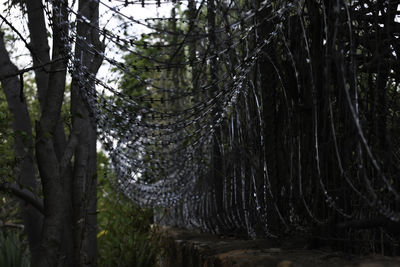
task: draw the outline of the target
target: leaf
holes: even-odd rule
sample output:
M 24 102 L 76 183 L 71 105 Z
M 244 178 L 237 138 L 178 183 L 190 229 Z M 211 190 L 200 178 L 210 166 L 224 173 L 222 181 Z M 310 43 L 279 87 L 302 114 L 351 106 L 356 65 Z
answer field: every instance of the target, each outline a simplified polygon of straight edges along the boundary
M 109 232 L 107 230 L 103 230 L 101 231 L 97 234 L 97 238 L 101 238 L 100 237 L 107 234 Z

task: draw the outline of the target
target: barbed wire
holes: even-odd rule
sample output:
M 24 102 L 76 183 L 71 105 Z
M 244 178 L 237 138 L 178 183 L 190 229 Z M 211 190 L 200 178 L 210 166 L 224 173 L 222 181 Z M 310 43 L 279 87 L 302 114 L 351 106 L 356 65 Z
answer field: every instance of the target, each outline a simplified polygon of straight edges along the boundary
M 98 1 L 106 10 L 100 18 L 100 27 L 78 12 L 74 6 L 68 8 L 70 18 L 83 23 L 103 37 L 108 49 L 103 51 L 79 35 L 74 23 L 69 23 L 64 36 L 64 58 L 69 59 L 68 70 L 77 83 L 98 129 L 99 138 L 113 163 L 114 185 L 134 202 L 141 205 L 170 207 L 170 222 L 186 227 L 190 225 L 221 234 L 237 233 L 250 237 L 277 236 L 299 229 L 310 232 L 310 225 L 327 225 L 354 220 L 385 217 L 394 222 L 399 221 L 398 145 L 399 107 L 397 65 L 391 62 L 397 59 L 399 33 L 396 29 L 397 7 L 354 1 L 350 2 L 305 1 L 183 1 L 174 3 L 157 1 L 120 1 L 116 4 Z M 74 48 L 103 57 L 110 78 L 95 77 L 72 52 Z M 132 6 L 162 6 L 166 3 L 171 7 L 171 16 L 166 18 L 156 17 L 137 19 L 125 12 Z M 132 29 L 137 26 L 148 28 L 148 32 L 137 38 Z M 55 14 L 49 8 L 51 1 L 44 5 L 49 22 Z M 110 14 L 116 17 L 117 25 L 108 27 Z M 360 237 L 348 232 L 339 238 Z M 32 70 L 28 67 L 17 74 Z

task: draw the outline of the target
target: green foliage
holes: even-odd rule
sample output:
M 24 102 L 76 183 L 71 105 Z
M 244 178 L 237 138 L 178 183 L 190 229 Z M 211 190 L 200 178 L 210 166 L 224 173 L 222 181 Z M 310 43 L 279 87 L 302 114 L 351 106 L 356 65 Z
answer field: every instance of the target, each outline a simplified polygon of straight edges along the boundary
M 23 132 L 12 133 L 12 116 L 9 111 L 7 102 L 1 86 L 0 88 L 0 182 L 12 181 L 14 178 L 14 172 L 19 164 L 18 163 L 18 159 L 14 158 L 13 147 L 14 141 L 14 137 L 18 135 L 23 137 L 27 134 Z M 0 233 L 0 266 L 14 267 L 15 266 L 29 266 L 29 255 L 27 245 L 22 243 L 21 238 L 25 238 L 25 236 L 15 231 L 4 228 Z M 9 196 L 8 193 L 0 192 L 0 220 L 1 224 L 10 224 L 15 225 L 20 222 L 19 203 L 17 199 Z
M 160 245 L 161 237 L 157 229 L 152 228 L 153 211 L 148 209 L 138 207 L 111 186 L 109 181 L 116 180 L 108 170 L 108 161 L 105 155 L 98 153 L 98 177 L 99 181 L 98 194 L 98 222 L 100 230 L 98 235 L 99 247 L 99 266 L 154 266 L 158 257 L 162 251 Z M 185 88 L 189 87 L 189 75 L 187 67 L 183 67 L 171 69 L 160 68 L 159 64 L 154 62 L 168 62 L 173 65 L 183 61 L 186 56 L 184 47 L 176 53 L 177 45 L 180 41 L 177 36 L 171 36 L 160 30 L 160 34 L 144 35 L 136 43 L 135 50 L 124 56 L 124 65 L 130 72 L 121 72 L 121 79 L 119 85 L 122 93 L 133 98 L 138 105 L 131 109 L 152 108 L 159 110 L 174 110 L 183 109 L 187 103 L 161 101 L 161 99 L 167 99 L 178 98 L 173 92 L 159 89 Z M 138 157 L 142 157 L 147 166 L 144 166 L 140 178 L 142 182 L 153 182 L 159 178 L 152 170 L 156 168 L 151 162 L 150 151 L 137 152 Z M 183 31 L 187 25 L 172 20 L 168 22 L 158 22 L 153 26 L 170 31 Z M 163 123 L 163 118 L 144 117 L 141 119 L 151 123 Z M 184 12 L 177 8 L 171 12 L 171 17 L 176 17 L 178 12 L 182 17 Z M 116 105 L 123 105 L 118 95 L 113 95 Z M 127 118 L 115 116 L 114 120 L 117 124 Z M 167 52 L 160 54 L 160 48 Z M 136 109 L 128 111 L 135 113 Z M 158 150 L 154 146 L 151 150 Z
M 1 87 L 0 88 L 0 177 L 1 181 L 7 180 L 8 181 L 14 179 L 15 173 L 14 175 L 15 168 L 18 164 L 18 159 L 14 158 L 13 147 L 15 137 L 21 137 L 23 142 L 28 139 L 27 133 L 19 131 L 15 132 L 12 131 L 12 123 L 13 119 L 12 115 L 9 111 L 5 95 Z M 31 76 L 25 74 L 24 81 L 24 93 L 29 109 L 30 113 L 31 125 L 34 125 L 34 121 L 39 119 L 40 113 L 40 107 L 37 99 L 34 78 Z
M 14 152 L 13 148 L 14 144 L 14 138 L 20 137 L 23 142 L 27 141 L 28 136 L 26 132 L 18 131 L 13 132 L 12 125 L 13 117 L 9 110 L 5 95 L 2 88 L 0 86 L 0 183 L 7 182 L 15 182 L 15 176 L 19 173 L 21 157 L 14 157 Z M 9 222 L 14 223 L 20 220 L 19 207 L 18 199 L 5 192 L 0 191 L 0 222 Z M 39 115 L 39 106 L 38 101 L 35 96 L 33 78 L 28 76 L 24 80 L 24 93 L 28 104 L 31 109 L 31 121 L 34 121 Z M 27 152 L 29 148 L 25 148 Z
M 0 87 L 0 176 L 2 180 L 6 178 L 12 177 L 13 155 L 13 138 L 11 128 L 11 122 L 12 124 L 11 116 L 8 110 L 8 106 L 3 92 Z
M 155 229 L 151 227 L 152 217 L 153 215 L 152 210 L 138 207 L 129 200 L 125 198 L 110 185 L 109 179 L 113 179 L 108 168 L 108 160 L 106 156 L 100 152 L 98 155 L 98 173 L 99 177 L 98 196 L 98 222 L 99 230 L 98 237 L 99 257 L 98 261 L 100 266 L 119 266 L 140 267 L 155 266 L 157 257 L 160 252 L 160 236 Z
M 27 248 L 23 245 L 21 241 L 18 233 L 14 231 L 7 231 L 3 232 L 0 232 L 0 266 L 9 267 L 24 267 L 29 266 L 29 254 Z

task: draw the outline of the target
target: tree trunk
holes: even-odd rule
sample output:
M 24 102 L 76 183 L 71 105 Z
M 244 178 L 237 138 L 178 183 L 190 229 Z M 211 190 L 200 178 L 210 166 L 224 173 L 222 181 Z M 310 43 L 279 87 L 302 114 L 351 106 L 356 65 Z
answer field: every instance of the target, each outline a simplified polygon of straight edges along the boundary
M 96 266 L 97 248 L 97 219 L 96 215 L 97 199 L 96 149 L 97 131 L 94 118 L 88 106 L 89 97 L 95 97 L 95 88 L 94 79 L 85 84 L 80 81 L 82 69 L 78 68 L 72 82 L 71 91 L 71 113 L 73 117 L 73 128 L 79 127 L 81 132 L 78 136 L 78 144 L 75 155 L 75 161 L 72 191 L 74 242 L 75 266 Z M 80 14 L 90 20 L 91 25 L 81 21 L 77 23 L 77 34 L 84 38 L 78 39 L 75 51 L 75 57 L 80 59 L 80 67 L 86 67 L 88 71 L 84 74 L 93 77 L 95 76 L 102 62 L 102 57 L 96 53 L 92 53 L 89 44 L 93 44 L 97 51 L 103 51 L 105 46 L 99 42 L 99 32 L 92 25 L 98 24 L 98 3 L 80 0 L 79 3 Z M 85 91 L 90 92 L 91 96 L 83 96 L 81 92 Z
M 67 22 L 67 3 L 63 1 L 58 1 L 53 4 L 53 14 L 59 13 L 56 9 L 61 13 L 60 17 L 54 16 L 52 21 L 53 25 L 53 43 L 52 62 L 49 76 L 48 87 L 45 97 L 40 120 L 36 126 L 36 156 L 43 188 L 45 211 L 45 215 L 42 239 L 41 242 L 41 253 L 39 263 L 40 266 L 56 266 L 59 261 L 60 249 L 64 218 L 65 204 L 65 193 L 63 189 L 63 174 L 60 162 L 57 156 L 54 139 L 57 125 L 60 119 L 65 87 L 67 60 L 54 61 L 63 57 L 64 42 L 62 36 L 68 32 L 64 22 Z
M 47 33 L 43 7 L 41 0 L 33 0 L 31 1 L 26 1 L 26 5 L 28 18 L 28 25 L 31 41 L 30 45 L 31 57 L 32 57 L 36 83 L 38 92 L 38 97 L 41 109 L 43 109 L 49 82 L 50 60 L 49 47 L 47 37 Z M 70 164 L 68 164 L 67 169 L 63 177 L 62 183 L 64 188 L 65 198 L 65 213 L 62 247 L 62 257 L 65 258 L 65 262 L 68 266 L 72 264 L 72 256 L 73 250 L 72 245 L 71 204 L 71 192 L 72 170 Z M 67 145 L 67 140 L 62 121 L 63 120 L 59 119 L 53 137 L 55 149 L 58 160 L 60 161 Z
M 67 63 L 66 57 L 69 51 L 65 50 L 68 32 L 67 0 L 52 1 L 53 13 L 62 15 L 52 17 L 53 39 L 52 56 L 50 60 L 47 32 L 42 1 L 34 0 L 26 2 L 31 42 L 29 48 L 32 57 L 41 110 L 40 120 L 36 125 L 36 159 L 43 187 L 44 209 L 40 200 L 35 202 L 33 206 L 22 201 L 25 227 L 28 236 L 32 253 L 31 266 L 96 266 L 97 240 L 96 195 L 96 128 L 87 103 L 80 93 L 81 90 L 88 90 L 94 94 L 94 80 L 92 79 L 88 88 L 75 77 L 72 84 L 71 114 L 75 115 L 70 140 L 67 142 L 61 118 L 61 109 L 64 97 Z M 15 142 L 15 155 L 22 160 L 15 173 L 19 184 L 32 190 L 33 197 L 36 189 L 34 166 L 32 129 L 27 106 L 23 93 L 23 81 L 18 78 L 19 71 L 11 62 L 4 45 L 3 34 L 1 34 L 0 53 L 0 76 L 10 110 L 14 117 L 14 130 L 17 134 Z M 79 14 L 91 20 L 91 25 L 78 18 L 78 34 L 86 39 L 76 46 L 76 54 L 88 71 L 89 77 L 94 77 L 102 63 L 102 57 L 90 50 L 89 44 L 94 44 L 96 51 L 103 51 L 103 46 L 99 41 L 99 33 L 93 25 L 98 23 L 98 3 L 79 2 Z M 8 190 L 25 201 L 32 199 L 31 195 L 13 185 L 2 185 L 1 190 Z M 71 159 L 74 153 L 74 176 L 72 180 Z M 75 224 L 72 229 L 72 212 Z M 38 211 L 44 212 L 44 222 L 42 223 L 43 216 Z M 74 248 L 72 244 L 72 235 L 74 239 Z M 72 196 L 72 182 L 74 186 Z M 83 76 L 78 70 L 78 75 Z
M 33 147 L 32 129 L 28 110 L 22 87 L 23 81 L 19 80 L 17 76 L 11 76 L 8 78 L 1 78 L 2 87 L 4 91 L 10 112 L 13 116 L 13 130 L 15 134 L 14 147 L 15 158 L 20 161 L 16 167 L 15 172 L 16 176 L 16 180 L 21 187 L 30 190 L 36 194 L 36 188 Z M 31 254 L 31 265 L 36 266 L 40 250 L 39 244 L 41 239 L 42 220 L 42 215 L 32 205 L 25 201 L 21 201 L 21 211 L 23 215 L 25 230 L 28 237 Z M 0 76 L 3 77 L 7 75 L 11 75 L 17 73 L 18 69 L 10 60 L 8 53 L 5 48 L 4 41 L 4 33 L 0 32 L 0 67 Z

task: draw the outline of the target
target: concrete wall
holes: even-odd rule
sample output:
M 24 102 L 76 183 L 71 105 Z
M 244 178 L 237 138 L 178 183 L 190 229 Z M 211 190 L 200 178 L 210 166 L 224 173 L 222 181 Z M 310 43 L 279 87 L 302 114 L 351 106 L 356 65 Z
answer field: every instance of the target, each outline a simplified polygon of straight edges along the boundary
M 224 238 L 209 234 L 203 234 L 192 231 L 183 230 L 172 228 L 163 228 L 165 253 L 159 257 L 159 267 L 311 267 L 315 266 L 332 267 L 354 266 L 365 267 L 389 267 L 400 266 L 400 257 L 392 258 L 374 255 L 366 257 L 360 257 L 345 255 L 339 252 L 301 249 L 302 240 L 294 242 L 290 239 L 280 240 L 239 240 L 231 238 Z

